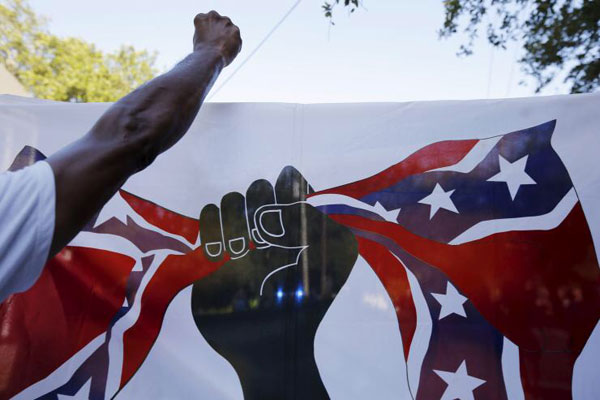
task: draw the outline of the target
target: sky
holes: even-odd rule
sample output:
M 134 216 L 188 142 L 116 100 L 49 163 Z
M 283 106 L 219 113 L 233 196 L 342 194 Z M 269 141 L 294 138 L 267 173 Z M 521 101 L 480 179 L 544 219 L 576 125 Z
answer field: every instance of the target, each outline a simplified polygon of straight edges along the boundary
M 214 9 L 232 19 L 240 28 L 243 40 L 243 49 L 235 61 L 223 71 L 208 100 L 221 102 L 262 101 L 305 103 L 340 102 L 375 102 L 499 98 L 533 96 L 535 87 L 517 62 L 522 50 L 519 43 L 511 44 L 507 50 L 493 50 L 483 39 L 478 41 L 473 57 L 456 57 L 457 49 L 467 38 L 460 35 L 440 41 L 437 33 L 443 22 L 442 0 L 363 0 L 364 6 L 351 15 L 340 7 L 335 16 L 335 26 L 331 26 L 321 11 L 322 0 L 302 0 L 290 15 L 256 53 L 244 63 L 248 56 L 297 0 L 171 0 L 164 2 L 133 0 L 105 0 L 101 2 L 88 2 L 68 0 L 29 0 L 35 11 L 50 18 L 50 31 L 61 36 L 74 36 L 96 44 L 101 50 L 112 51 L 126 44 L 158 53 L 157 66 L 162 70 L 167 70 L 191 51 L 194 14 Z M 568 93 L 568 87 L 559 81 L 543 91 L 542 95 Z M 243 63 L 243 67 L 221 88 L 222 83 Z M 530 83 L 525 86 L 518 84 L 524 80 Z

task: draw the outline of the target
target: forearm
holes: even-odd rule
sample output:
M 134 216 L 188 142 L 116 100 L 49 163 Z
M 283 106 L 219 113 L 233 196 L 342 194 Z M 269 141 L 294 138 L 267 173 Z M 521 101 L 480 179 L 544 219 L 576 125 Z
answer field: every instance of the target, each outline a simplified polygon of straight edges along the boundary
M 143 85 L 111 106 L 85 136 L 48 158 L 55 175 L 56 193 L 56 214 L 54 235 L 49 256 L 54 255 L 72 239 L 101 207 L 106 203 L 131 175 L 143 169 L 151 163 L 157 155 L 169 148 L 181 138 L 193 121 L 205 96 L 224 65 L 222 59 L 216 51 L 208 48 L 193 52 L 170 71 Z
M 194 51 L 179 63 L 170 71 L 146 83 L 118 101 L 101 117 L 88 134 L 102 141 L 116 141 L 118 145 L 133 145 L 143 154 L 137 154 L 140 163 L 138 170 L 145 168 L 156 156 L 170 147 L 184 135 L 194 119 L 205 97 L 224 66 L 224 62 L 218 52 L 209 47 Z

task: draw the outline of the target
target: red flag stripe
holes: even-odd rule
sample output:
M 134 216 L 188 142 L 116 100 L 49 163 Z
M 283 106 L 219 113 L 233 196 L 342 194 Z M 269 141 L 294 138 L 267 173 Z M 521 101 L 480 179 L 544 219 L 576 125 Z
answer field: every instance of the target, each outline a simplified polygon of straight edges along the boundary
M 120 194 L 131 207 L 137 213 L 149 223 L 167 232 L 179 235 L 183 237 L 191 243 L 195 243 L 199 232 L 199 226 L 198 219 L 194 219 L 177 213 L 162 207 L 154 203 L 125 191 L 120 189 Z
M 169 255 L 158 268 L 142 294 L 140 314 L 135 324 L 123 334 L 123 367 L 120 387 L 122 388 L 131 378 L 142 364 L 152 347 L 160 331 L 166 310 L 171 301 L 180 291 L 194 282 L 216 270 L 226 262 L 229 258 L 225 256 L 221 262 L 211 262 L 206 259 L 201 247 L 185 255 Z
M 429 170 L 440 168 L 456 164 L 467 155 L 472 148 L 480 141 L 478 140 L 461 140 L 457 141 L 444 141 L 435 143 L 427 146 L 415 152 L 402 161 L 371 177 L 338 187 L 321 191 L 314 194 L 337 194 L 349 196 L 358 199 L 363 197 L 371 193 L 379 191 L 388 187 L 411 175 L 422 173 Z
M 380 279 L 392 301 L 394 306 L 401 333 L 405 358 L 407 359 L 410 347 L 416 328 L 417 321 L 416 310 L 413 300 L 407 275 L 405 268 L 398 260 L 386 247 L 378 243 L 357 236 L 359 247 L 359 252 L 371 267 Z
M 47 263 L 39 279 L 28 291 L 10 296 L 0 306 L 0 319 L 3 323 L 0 338 L 0 374 L 0 398 L 10 398 L 32 384 L 44 378 L 74 355 L 92 340 L 107 330 L 111 320 L 123 304 L 127 278 L 136 261 L 127 256 L 103 250 L 88 248 L 68 247 Z

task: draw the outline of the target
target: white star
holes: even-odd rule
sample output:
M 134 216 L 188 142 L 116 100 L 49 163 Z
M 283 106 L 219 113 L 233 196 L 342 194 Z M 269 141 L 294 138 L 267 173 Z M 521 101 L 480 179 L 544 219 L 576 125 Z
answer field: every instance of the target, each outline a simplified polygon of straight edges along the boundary
M 458 368 L 455 372 L 435 370 L 434 371 L 437 375 L 447 383 L 447 387 L 442 396 L 441 400 L 452 400 L 456 399 L 461 400 L 474 400 L 473 390 L 485 383 L 487 381 L 468 375 L 467 370 L 466 362 L 464 359 Z
M 458 214 L 459 213 L 455 206 L 450 197 L 455 190 L 445 191 L 438 182 L 433 190 L 431 194 L 422 199 L 418 203 L 430 205 L 430 219 L 432 219 L 436 212 L 441 208 L 451 211 Z
M 514 200 L 521 185 L 531 185 L 536 183 L 525 171 L 528 155 L 527 155 L 512 163 L 511 163 L 499 155 L 499 160 L 500 172 L 488 179 L 488 181 L 497 182 L 504 182 L 507 184 L 512 200 Z
M 381 203 L 378 202 L 377 201 L 372 209 L 387 221 L 397 223 L 397 218 L 399 213 L 401 209 L 400 208 L 388 211 Z
M 85 400 L 89 399 L 90 395 L 91 381 L 91 377 L 78 391 L 75 395 L 72 396 L 68 395 L 57 394 L 58 400 Z
M 461 295 L 453 285 L 448 281 L 445 294 L 432 293 L 432 296 L 440 303 L 441 307 L 440 314 L 438 319 L 440 320 L 447 316 L 452 314 L 456 314 L 466 318 L 466 313 L 463 304 L 467 301 L 467 297 Z

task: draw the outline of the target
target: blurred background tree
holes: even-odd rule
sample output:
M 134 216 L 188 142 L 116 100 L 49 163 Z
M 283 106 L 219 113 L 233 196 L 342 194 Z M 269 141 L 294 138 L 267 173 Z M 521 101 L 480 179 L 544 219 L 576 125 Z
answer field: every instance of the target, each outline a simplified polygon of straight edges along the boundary
M 38 98 L 77 102 L 97 102 L 114 101 L 125 95 L 133 89 L 156 75 L 158 71 L 154 68 L 155 54 L 137 50 L 130 46 L 123 46 L 117 51 L 110 53 L 103 52 L 90 43 L 73 37 L 62 38 L 52 34 L 48 31 L 46 19 L 36 14 L 25 0 L 8 0 L 0 3 L 0 60 L 15 77 Z
M 440 38 L 447 38 L 460 31 L 467 35 L 466 42 L 460 46 L 459 55 L 470 55 L 481 30 L 485 32 L 488 42 L 495 47 L 504 49 L 509 41 L 520 41 L 523 45 L 523 54 L 519 61 L 526 73 L 535 79 L 537 93 L 552 81 L 561 78 L 570 85 L 571 93 L 590 92 L 600 87 L 600 0 L 444 0 L 445 16 L 443 25 L 439 32 Z M 360 0 L 336 0 L 322 5 L 326 17 L 332 20 L 335 7 L 342 6 L 353 12 L 360 4 Z

